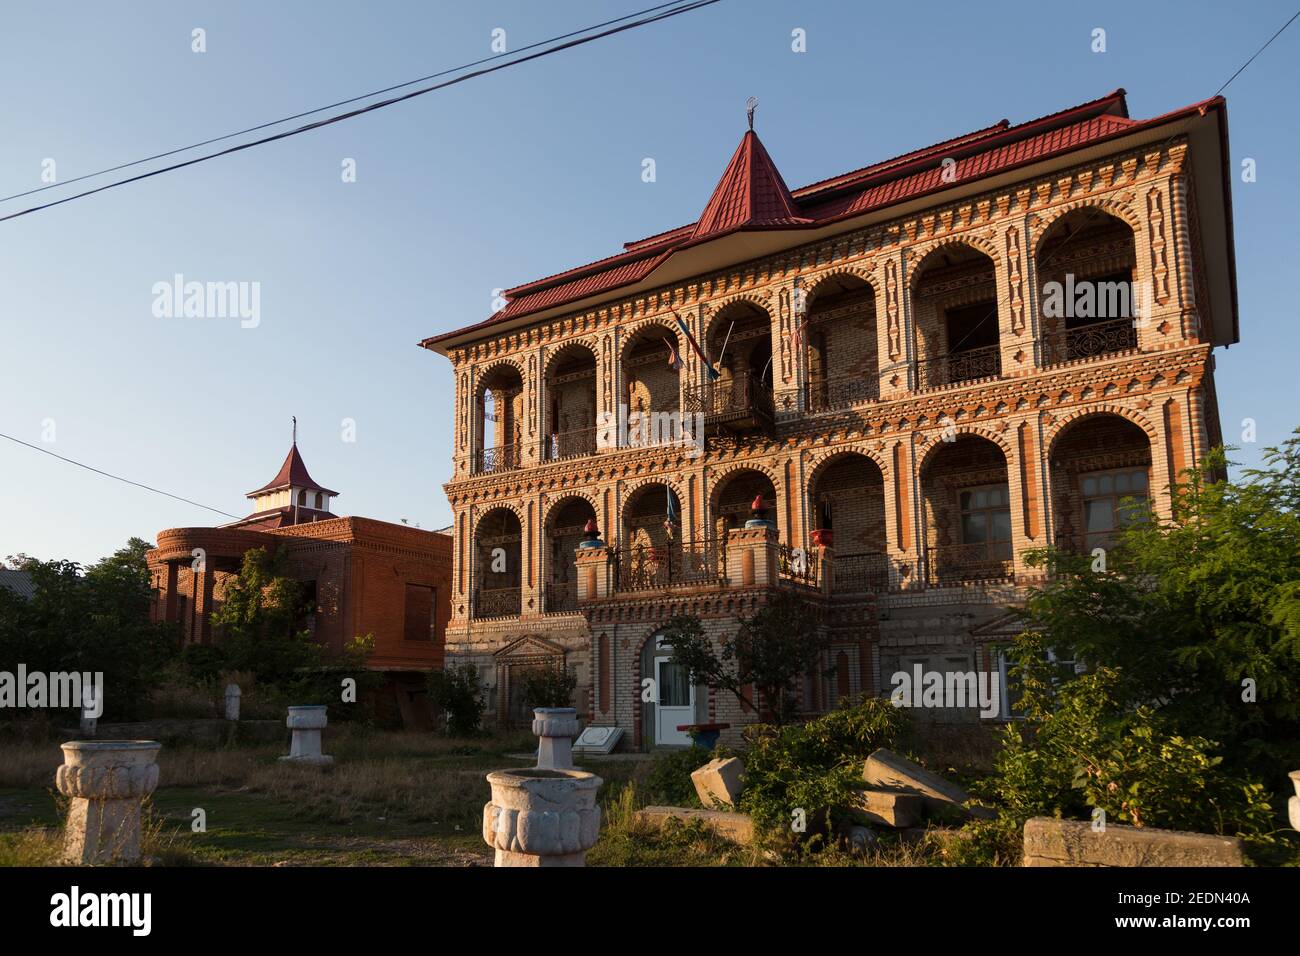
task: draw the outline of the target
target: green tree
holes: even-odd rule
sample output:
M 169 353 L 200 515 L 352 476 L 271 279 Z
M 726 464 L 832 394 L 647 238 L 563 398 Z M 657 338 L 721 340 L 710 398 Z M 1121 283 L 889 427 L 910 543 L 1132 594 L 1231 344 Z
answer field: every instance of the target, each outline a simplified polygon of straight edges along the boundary
M 287 575 L 285 550 L 282 545 L 273 555 L 263 548 L 251 549 L 244 554 L 239 574 L 227 584 L 222 605 L 212 619 L 221 630 L 219 645 L 227 670 L 252 672 L 259 682 L 287 685 L 306 668 L 321 667 L 324 663 L 324 651 L 305 628 L 307 616 L 313 609 L 305 596 L 302 584 Z
M 21 662 L 30 670 L 100 672 L 104 674 L 104 716 L 109 719 L 135 716 L 145 705 L 167 659 L 175 653 L 179 635 L 174 625 L 149 622 L 151 594 L 145 554 L 153 545 L 134 537 L 123 548 L 84 570 L 75 562 L 60 560 L 40 561 L 26 557 L 21 568 L 32 576 L 35 595 L 28 601 L 0 587 L 0 668 L 12 671 Z M 1 712 L 5 717 L 20 713 L 13 710 Z
M 1096 559 L 1042 551 L 1030 560 L 1053 571 L 1045 584 L 1030 594 L 1026 607 L 1028 621 L 1048 636 L 1058 657 L 1071 657 L 1115 671 L 1107 690 L 1123 710 L 1148 706 L 1173 733 L 1218 741 L 1227 769 L 1256 773 L 1277 784 L 1300 760 L 1300 432 L 1280 447 L 1266 450 L 1264 468 L 1244 470 L 1242 481 L 1225 480 L 1227 457 L 1221 448 L 1209 454 L 1199 470 L 1186 472 L 1173 488 L 1174 519 L 1161 521 L 1151 515 L 1120 533 L 1117 545 L 1104 555 L 1104 571 Z
M 529 671 L 525 674 L 521 689 L 522 701 L 527 708 L 563 708 L 572 706 L 572 696 L 577 684 L 577 676 L 561 664 L 550 666 L 543 666 Z
M 466 664 L 460 667 L 453 666 L 440 670 L 431 671 L 428 678 L 428 689 L 431 703 L 445 715 L 448 735 L 460 737 L 472 737 L 479 733 L 482 716 L 486 705 L 486 695 L 476 667 L 472 664 Z
M 818 668 L 829 639 L 819 631 L 817 617 L 803 600 L 790 592 L 780 592 L 751 616 L 742 620 L 735 636 L 722 642 L 720 652 L 705 632 L 698 618 L 681 614 L 668 620 L 662 632 L 664 642 L 672 646 L 674 660 L 688 670 L 690 682 L 729 692 L 749 708 L 756 706 L 747 689 L 752 686 L 763 704 L 765 715 L 779 725 L 795 717 L 798 704 L 797 681 Z

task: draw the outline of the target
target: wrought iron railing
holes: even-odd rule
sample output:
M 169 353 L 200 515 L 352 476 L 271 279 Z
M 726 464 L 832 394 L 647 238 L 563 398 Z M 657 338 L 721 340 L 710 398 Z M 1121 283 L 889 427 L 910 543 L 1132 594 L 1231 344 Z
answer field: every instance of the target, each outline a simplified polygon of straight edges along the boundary
M 521 590 L 519 585 L 508 587 L 475 589 L 473 599 L 474 617 L 479 618 L 515 616 L 520 615 L 521 605 Z
M 721 585 L 725 578 L 725 566 L 722 559 L 723 549 L 718 539 L 710 537 L 696 540 L 670 542 L 664 545 L 621 548 L 615 549 L 616 590 L 624 592 L 659 590 L 677 587 L 703 587 Z
M 917 388 L 934 388 L 979 379 L 999 376 L 1001 372 L 1000 347 L 995 345 L 925 358 L 917 361 Z
M 862 593 L 887 591 L 890 585 L 888 556 L 884 553 L 864 552 L 864 553 L 834 554 L 833 590 L 838 593 Z
M 1052 364 L 1133 350 L 1138 347 L 1137 330 L 1132 319 L 1126 318 L 1096 323 L 1073 329 L 1068 329 L 1055 340 L 1045 340 L 1046 352 L 1045 363 Z
M 493 473 L 520 468 L 521 462 L 521 447 L 518 443 L 490 448 L 480 449 L 472 455 L 473 473 Z
M 791 583 L 816 588 L 820 586 L 820 554 L 815 550 L 794 547 L 788 544 L 778 544 L 777 549 L 778 578 Z
M 547 436 L 541 440 L 540 459 L 545 462 L 590 456 L 596 453 L 598 428 L 572 429 Z
M 558 613 L 569 612 L 579 610 L 577 582 L 553 582 L 546 585 L 544 593 L 544 609 L 546 613 Z
M 859 376 L 844 376 L 825 378 L 814 378 L 806 384 L 806 408 L 809 413 L 815 413 L 844 408 L 859 402 L 878 400 L 879 396 L 879 380 L 874 374 Z
M 1009 581 L 1014 577 L 1011 543 L 1004 541 L 930 547 L 926 548 L 927 570 L 927 579 L 930 586 L 946 586 L 963 583 Z
M 748 376 L 743 376 L 726 381 L 709 382 L 685 389 L 683 410 L 688 413 L 703 413 L 706 421 L 755 415 L 770 419 L 773 412 L 773 395 L 768 387 Z

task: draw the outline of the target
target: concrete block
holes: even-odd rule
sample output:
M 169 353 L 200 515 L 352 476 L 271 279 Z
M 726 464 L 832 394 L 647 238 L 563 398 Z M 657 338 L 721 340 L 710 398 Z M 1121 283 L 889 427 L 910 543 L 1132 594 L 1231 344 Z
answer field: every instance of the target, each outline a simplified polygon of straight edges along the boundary
M 1024 866 L 1148 867 L 1197 867 L 1218 866 L 1239 867 L 1244 865 L 1242 842 L 1237 838 L 1195 833 L 1107 824 L 1105 830 L 1093 830 L 1090 822 L 1037 817 L 1026 822 L 1024 829 Z
M 707 808 L 734 807 L 743 789 L 744 763 L 737 758 L 716 758 L 690 774 L 700 803 Z
M 921 797 L 917 794 L 904 791 L 875 788 L 863 789 L 852 806 L 857 815 L 874 824 L 900 829 L 914 826 L 918 823 L 922 810 Z
M 863 779 L 874 788 L 909 791 L 920 795 L 925 808 L 932 812 L 952 811 L 955 807 L 963 816 L 969 813 L 970 795 L 958 786 L 908 760 L 882 748 L 877 750 L 868 757 L 864 766 Z
M 663 806 L 651 806 L 638 811 L 638 817 L 645 822 L 661 826 L 669 819 L 676 819 L 686 822 L 698 820 L 724 838 L 743 845 L 751 843 L 754 838 L 754 826 L 751 818 L 745 814 L 714 810 L 703 810 Z

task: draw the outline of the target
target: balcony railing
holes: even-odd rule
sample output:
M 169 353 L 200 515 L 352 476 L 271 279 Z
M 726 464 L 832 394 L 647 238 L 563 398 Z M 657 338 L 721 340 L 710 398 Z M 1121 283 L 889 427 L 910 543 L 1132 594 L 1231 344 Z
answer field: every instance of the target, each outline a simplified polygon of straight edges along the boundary
M 879 380 L 873 373 L 862 376 L 845 376 L 826 378 L 814 378 L 806 384 L 806 408 L 809 413 L 816 413 L 845 408 L 860 402 L 877 400 L 879 396 Z
M 561 613 L 575 611 L 579 609 L 577 586 L 576 582 L 553 582 L 546 585 L 544 596 L 544 609 L 546 613 Z
M 867 593 L 888 591 L 890 585 L 888 556 L 884 553 L 866 552 L 864 553 L 843 554 L 835 553 L 834 561 L 833 591 L 839 593 Z
M 521 605 L 521 591 L 518 585 L 510 587 L 496 588 L 476 588 L 473 597 L 474 617 L 479 618 L 514 616 L 520 615 Z
M 1001 374 L 1000 347 L 995 345 L 935 356 L 917 360 L 917 384 L 919 388 L 935 388 L 983 378 L 996 377 Z
M 642 546 L 615 549 L 614 564 L 616 575 L 616 590 L 622 592 L 660 590 L 678 587 L 705 587 L 722 585 L 725 579 L 725 568 L 722 558 L 723 550 L 717 538 L 706 538 L 698 540 L 675 542 L 660 546 Z
M 798 585 L 816 588 L 820 587 L 820 555 L 816 550 L 797 548 L 787 544 L 778 544 L 777 549 L 778 574 L 781 580 Z
M 593 455 L 597 449 L 597 427 L 574 429 L 553 434 L 542 439 L 539 458 L 544 462 L 556 461 Z
M 703 414 L 706 428 L 722 425 L 770 428 L 773 418 L 773 398 L 771 389 L 747 375 L 727 381 L 710 382 L 686 389 L 684 393 L 683 411 L 689 414 Z
M 473 472 L 477 474 L 502 472 L 519 468 L 521 464 L 521 447 L 518 443 L 490 448 L 482 449 L 474 453 L 472 458 Z
M 1132 319 L 1124 318 L 1116 320 L 1095 323 L 1075 329 L 1066 330 L 1056 341 L 1045 340 L 1046 350 L 1045 362 L 1050 365 L 1064 362 L 1133 350 L 1138 347 L 1137 332 Z
M 930 586 L 947 586 L 964 583 L 1010 581 L 1014 578 L 1011 543 L 1005 541 L 930 547 L 926 548 L 927 568 L 927 579 Z

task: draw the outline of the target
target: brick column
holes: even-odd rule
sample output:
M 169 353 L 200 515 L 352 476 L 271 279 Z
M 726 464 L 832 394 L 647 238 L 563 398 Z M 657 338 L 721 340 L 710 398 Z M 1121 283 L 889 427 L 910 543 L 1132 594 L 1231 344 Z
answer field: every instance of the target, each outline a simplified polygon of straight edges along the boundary
M 728 581 L 733 586 L 774 586 L 778 580 L 777 552 L 778 536 L 776 528 L 768 527 L 732 529 L 728 532 L 726 554 Z
M 612 595 L 609 564 L 610 550 L 602 544 L 598 546 L 581 546 L 576 549 L 575 559 L 577 571 L 577 598 L 581 602 L 606 599 Z

